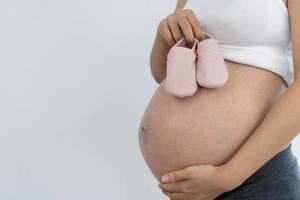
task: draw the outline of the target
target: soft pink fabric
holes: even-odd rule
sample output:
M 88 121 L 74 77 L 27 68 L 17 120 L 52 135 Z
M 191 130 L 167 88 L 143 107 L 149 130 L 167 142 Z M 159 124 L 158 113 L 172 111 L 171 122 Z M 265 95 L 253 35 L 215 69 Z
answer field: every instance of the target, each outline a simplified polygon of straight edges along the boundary
M 204 32 L 204 39 L 200 41 L 197 47 L 198 57 L 196 64 L 196 79 L 199 85 L 203 87 L 212 88 L 216 88 L 224 86 L 228 79 L 229 75 L 228 70 L 223 57 L 219 48 L 218 42 L 208 33 Z
M 167 56 L 167 63 L 166 76 L 165 87 L 166 91 L 175 96 L 180 97 L 186 97 L 191 96 L 197 91 L 198 85 L 196 79 L 196 58 L 195 56 L 197 44 L 200 42 L 196 39 L 191 49 L 187 45 L 185 38 L 180 39 L 170 50 Z

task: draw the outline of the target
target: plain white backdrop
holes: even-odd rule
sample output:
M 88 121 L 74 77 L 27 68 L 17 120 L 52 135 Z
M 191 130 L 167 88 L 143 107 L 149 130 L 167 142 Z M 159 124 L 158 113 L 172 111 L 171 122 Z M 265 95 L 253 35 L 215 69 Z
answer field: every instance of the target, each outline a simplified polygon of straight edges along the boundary
M 176 1 L 146 1 L 130 0 L 124 1 L 84 0 L 1 0 L 0 5 L 0 127 L 0 199 L 5 200 L 71 200 L 153 200 L 168 199 L 161 193 L 156 181 L 148 169 L 140 153 L 137 137 L 139 121 L 153 93 L 158 86 L 150 74 L 149 57 L 159 21 L 174 10 Z M 298 136 L 293 143 L 294 153 L 300 158 L 300 140 Z

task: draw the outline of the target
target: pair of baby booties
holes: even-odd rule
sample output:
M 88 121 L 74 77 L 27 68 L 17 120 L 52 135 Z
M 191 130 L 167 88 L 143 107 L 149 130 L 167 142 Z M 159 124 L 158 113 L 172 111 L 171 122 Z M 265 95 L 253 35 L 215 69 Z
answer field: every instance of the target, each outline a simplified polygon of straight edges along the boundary
M 200 42 L 196 38 L 192 48 L 189 48 L 186 41 L 184 37 L 179 40 L 169 51 L 167 57 L 167 63 L 166 76 L 165 87 L 166 91 L 173 95 L 177 97 L 185 97 L 192 96 L 196 92 L 198 88 L 198 84 L 203 87 L 210 88 L 219 88 L 224 86 L 228 79 L 229 75 L 228 70 L 223 57 L 220 51 L 218 43 L 209 33 L 203 31 L 204 38 Z

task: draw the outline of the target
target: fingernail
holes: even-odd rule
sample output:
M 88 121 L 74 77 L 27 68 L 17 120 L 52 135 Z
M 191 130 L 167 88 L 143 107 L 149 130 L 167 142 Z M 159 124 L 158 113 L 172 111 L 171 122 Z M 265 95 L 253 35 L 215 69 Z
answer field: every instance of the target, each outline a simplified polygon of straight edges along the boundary
M 164 183 L 169 182 L 169 176 L 168 175 L 164 175 L 161 180 L 163 181 L 161 182 L 166 182 Z

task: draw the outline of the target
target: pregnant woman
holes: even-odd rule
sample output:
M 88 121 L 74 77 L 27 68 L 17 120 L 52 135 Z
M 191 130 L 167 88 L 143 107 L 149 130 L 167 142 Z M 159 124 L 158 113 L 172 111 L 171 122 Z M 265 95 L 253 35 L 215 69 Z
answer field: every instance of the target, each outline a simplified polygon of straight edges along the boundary
M 291 149 L 291 142 L 300 131 L 300 0 L 178 0 L 175 11 L 162 20 L 158 26 L 155 41 L 152 49 L 150 62 L 152 75 L 159 85 L 148 105 L 141 120 L 139 128 L 138 139 L 142 154 L 149 168 L 157 180 L 163 193 L 173 200 L 210 200 L 214 199 L 225 200 L 300 200 L 300 178 L 297 160 Z M 179 98 L 171 95 L 165 90 L 166 66 L 167 54 L 171 47 L 184 36 L 190 48 L 197 38 L 201 43 L 204 31 L 210 33 L 218 42 L 229 73 L 229 79 L 222 88 L 211 88 L 199 87 L 194 95 L 186 98 Z

